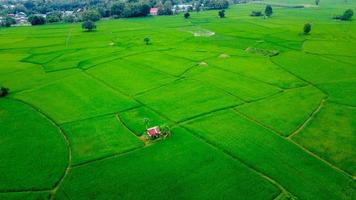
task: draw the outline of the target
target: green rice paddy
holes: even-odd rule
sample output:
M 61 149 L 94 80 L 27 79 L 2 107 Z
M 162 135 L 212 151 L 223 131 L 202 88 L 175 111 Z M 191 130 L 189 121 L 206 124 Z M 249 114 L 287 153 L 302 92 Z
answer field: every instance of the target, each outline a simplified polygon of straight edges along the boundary
M 58 200 L 161 199 L 248 199 L 356 200 L 356 50 L 356 21 L 336 21 L 331 18 L 349 8 L 356 10 L 356 2 L 340 0 L 321 0 L 320 6 L 314 6 L 314 0 L 279 1 L 272 0 L 274 13 L 269 19 L 248 16 L 252 11 L 265 9 L 263 4 L 243 4 L 231 6 L 226 12 L 226 18 L 219 19 L 216 11 L 193 12 L 188 20 L 181 15 L 99 21 L 95 32 L 82 32 L 80 24 L 58 24 L 30 27 L 0 28 L 0 85 L 10 88 L 10 95 L 0 100 L 0 200 L 37 200 L 54 199 Z M 149 126 L 168 124 L 172 132 L 168 138 L 149 142 L 144 141 L 145 119 L 149 119 Z M 311 35 L 301 34 L 305 23 L 312 23 Z M 287 5 L 304 4 L 304 9 L 276 5 L 282 2 Z M 262 54 L 271 51 L 280 53 L 272 57 Z M 142 40 L 149 36 L 151 43 L 146 46 Z

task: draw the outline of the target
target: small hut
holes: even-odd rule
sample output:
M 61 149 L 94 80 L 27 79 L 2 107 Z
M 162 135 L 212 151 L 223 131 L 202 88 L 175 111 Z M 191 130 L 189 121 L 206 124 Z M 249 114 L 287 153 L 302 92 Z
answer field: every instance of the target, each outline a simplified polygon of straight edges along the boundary
M 159 126 L 155 126 L 155 127 L 148 128 L 146 131 L 147 134 L 150 138 L 154 138 L 158 137 L 161 133 L 160 128 Z

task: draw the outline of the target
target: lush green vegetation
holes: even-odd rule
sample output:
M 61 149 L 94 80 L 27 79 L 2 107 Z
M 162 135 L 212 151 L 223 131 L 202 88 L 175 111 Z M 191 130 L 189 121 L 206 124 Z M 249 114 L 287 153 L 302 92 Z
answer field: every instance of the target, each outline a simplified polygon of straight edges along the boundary
M 29 102 L 42 110 L 45 110 L 56 122 L 61 123 L 73 121 L 87 118 L 100 115 L 112 113 L 131 108 L 137 105 L 137 103 L 127 97 L 97 81 L 96 81 L 87 75 L 78 73 L 55 82 L 35 89 L 15 94 L 16 98 Z M 107 94 L 105 95 L 99 95 L 101 94 Z
M 226 1 L 210 1 L 209 8 L 225 10 L 223 19 L 218 10 L 191 12 L 186 20 L 183 12 L 175 16 L 139 17 L 127 19 L 97 20 L 105 14 L 119 19 L 131 10 L 140 10 L 141 0 L 130 5 L 117 3 L 98 10 L 95 3 L 87 8 L 87 20 L 95 21 L 96 31 L 83 31 L 81 23 L 63 24 L 49 24 L 41 26 L 0 28 L 0 87 L 10 89 L 0 99 L 0 199 L 20 200 L 45 199 L 101 199 L 269 199 L 284 200 L 288 199 L 339 200 L 355 198 L 356 132 L 356 56 L 355 20 L 334 20 L 333 16 L 342 14 L 349 9 L 355 10 L 355 2 L 340 0 L 271 0 L 266 2 L 235 5 L 226 9 Z M 151 140 L 145 138 L 146 128 L 164 125 L 171 127 L 170 137 Z M 166 13 L 171 3 L 162 2 L 161 12 Z M 55 12 L 49 17 L 52 22 L 59 20 Z M 305 24 L 312 24 L 312 30 L 304 29 Z M 41 9 L 35 3 L 33 10 Z M 138 11 L 135 15 L 142 16 Z
M 348 141 L 353 141 L 356 139 L 355 128 L 356 109 L 354 107 L 342 106 L 336 104 L 328 103 L 316 117 L 314 121 L 299 134 L 292 138 L 296 141 L 309 149 L 327 160 L 329 160 L 336 165 L 355 176 L 356 172 L 356 163 L 355 159 L 356 153 L 356 146 Z M 320 139 L 320 135 L 322 135 L 323 139 Z M 340 147 L 342 147 L 342 151 L 340 151 Z
M 114 154 L 126 152 L 131 150 L 143 146 L 140 140 L 132 135 L 132 134 L 121 122 L 117 120 L 115 116 L 108 116 L 106 117 L 94 118 L 77 122 L 69 123 L 62 126 L 64 131 L 67 133 L 72 149 L 72 164 L 74 165 L 93 160 Z
M 241 162 L 234 160 L 218 150 L 199 140 L 183 129 L 178 128 L 173 130 L 175 134 L 168 139 L 159 143 L 127 155 L 112 158 L 79 167 L 74 168 L 68 179 L 66 179 L 56 199 L 65 199 L 66 194 L 77 200 L 92 198 L 101 199 L 114 199 L 118 196 L 123 199 L 142 199 L 142 197 L 149 199 L 154 199 L 163 197 L 173 199 L 215 199 L 223 197 L 229 199 L 233 199 L 238 195 L 242 194 L 246 195 L 245 199 L 271 199 L 280 193 L 279 189 L 272 184 L 255 173 Z
M 30 106 L 19 101 L 6 99 L 0 99 L 0 134 L 1 140 L 0 151 L 0 155 L 3 161 L 0 163 L 1 179 L 0 192 L 13 191 L 51 189 L 61 177 L 64 170 L 67 165 L 68 155 L 66 143 L 63 137 L 63 134 L 59 128 L 48 119 Z
M 291 89 L 272 97 L 264 99 L 260 101 L 247 104 L 237 107 L 238 111 L 253 118 L 267 126 L 272 128 L 276 131 L 282 135 L 287 136 L 293 133 L 297 127 L 301 126 L 308 117 L 319 105 L 321 100 L 325 97 L 320 91 L 315 88 L 309 86 L 295 89 Z
M 275 180 L 285 187 L 285 189 L 301 199 L 338 199 L 347 198 L 354 188 L 350 184 L 352 179 L 336 171 L 314 157 L 310 155 L 291 142 L 288 141 L 251 120 L 233 111 L 228 110 L 212 114 L 192 121 L 184 125 L 200 137 L 215 146 L 222 149 L 237 158 L 245 161 L 250 166 L 258 171 L 262 171 L 268 176 Z

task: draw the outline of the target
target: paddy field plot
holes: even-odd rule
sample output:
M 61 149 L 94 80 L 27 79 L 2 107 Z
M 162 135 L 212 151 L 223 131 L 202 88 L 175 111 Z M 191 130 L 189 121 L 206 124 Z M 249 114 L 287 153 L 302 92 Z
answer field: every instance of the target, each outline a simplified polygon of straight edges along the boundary
M 61 177 L 64 170 L 68 164 L 68 149 L 62 131 L 48 118 L 25 103 L 15 100 L 1 99 L 0 108 L 0 132 L 1 138 L 0 154 L 3 160 L 0 164 L 1 176 L 0 192 L 32 190 L 40 190 L 51 189 Z M 23 121 L 15 120 L 20 118 L 27 119 Z
M 97 31 L 83 33 L 80 24 L 54 24 L 41 26 L 0 28 L 0 85 L 10 89 L 9 96 L 0 99 L 0 199 L 15 200 L 158 199 L 222 199 L 285 200 L 289 199 L 310 200 L 353 200 L 356 196 L 355 174 L 356 120 L 356 58 L 353 46 L 356 42 L 356 20 L 346 22 L 333 20 L 332 16 L 350 8 L 356 9 L 355 2 L 325 0 L 317 7 L 292 8 L 294 4 L 303 5 L 313 4 L 314 0 L 268 0 L 273 6 L 274 14 L 269 18 L 250 17 L 252 11 L 263 11 L 266 5 L 253 3 L 234 5 L 225 11 L 226 18 L 220 19 L 216 10 L 191 13 L 191 17 L 185 20 L 182 15 L 124 19 L 100 20 L 97 24 Z M 169 125 L 171 133 L 168 137 L 157 140 L 148 140 L 146 127 Z M 305 23 L 312 23 L 312 32 L 307 35 L 301 34 Z M 151 39 L 147 46 L 142 39 L 146 37 Z M 288 6 L 276 6 L 279 2 Z

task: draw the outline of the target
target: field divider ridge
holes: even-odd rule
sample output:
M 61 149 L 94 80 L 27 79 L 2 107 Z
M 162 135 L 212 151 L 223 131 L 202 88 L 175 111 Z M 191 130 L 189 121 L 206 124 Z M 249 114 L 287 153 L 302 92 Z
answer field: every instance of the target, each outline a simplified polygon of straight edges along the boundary
M 50 200 L 52 200 L 54 197 L 57 191 L 67 176 L 71 168 L 72 160 L 72 152 L 70 143 L 68 138 L 63 129 L 49 116 L 36 107 L 29 103 L 22 100 L 13 98 L 15 100 L 25 104 L 29 106 L 39 113 L 42 116 L 46 119 L 54 126 L 58 129 L 62 136 L 66 144 L 67 149 L 68 153 L 67 165 L 63 174 L 60 179 L 56 182 L 54 186 L 50 191 Z
M 316 116 L 321 110 L 323 108 L 324 104 L 327 99 L 328 98 L 323 98 L 320 102 L 319 106 L 315 109 L 303 123 L 294 131 L 288 136 L 287 137 L 287 138 L 292 139 L 292 137 L 293 137 L 302 131 Z
M 264 174 L 238 157 L 226 150 L 221 148 L 213 143 L 200 136 L 193 131 L 183 125 L 184 126 L 179 126 L 181 127 L 191 134 L 194 137 L 206 144 L 212 148 L 217 150 L 225 154 L 234 160 L 235 160 L 246 166 L 249 169 L 256 174 L 265 179 L 269 182 L 274 185 L 278 188 L 280 189 L 280 194 L 277 195 L 274 199 L 280 196 L 281 194 L 286 193 L 290 194 L 294 196 L 294 195 L 287 190 L 279 183 L 272 178 Z
M 354 179 L 356 178 L 347 172 L 339 168 L 327 161 L 315 154 L 301 145 L 290 138 L 286 137 L 284 137 L 281 135 L 276 131 L 268 126 L 265 125 L 253 118 L 241 112 L 236 109 L 234 109 L 237 113 L 249 120 L 257 124 L 258 125 L 263 127 L 269 130 L 273 133 L 279 137 L 284 138 L 282 139 L 286 140 L 295 145 L 306 153 L 318 160 L 335 170 L 344 175 L 352 179 Z

